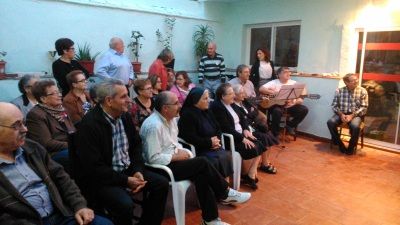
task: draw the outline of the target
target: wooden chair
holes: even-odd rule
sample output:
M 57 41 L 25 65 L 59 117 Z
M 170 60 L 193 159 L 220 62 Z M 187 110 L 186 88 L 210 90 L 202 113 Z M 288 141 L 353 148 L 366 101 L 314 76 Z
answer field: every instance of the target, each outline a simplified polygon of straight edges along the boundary
M 348 124 L 347 123 L 343 123 L 337 127 L 339 136 L 340 139 L 343 136 L 348 138 L 352 137 L 350 135 L 350 129 Z M 360 128 L 359 141 L 361 144 L 361 149 L 363 148 L 364 144 L 364 136 L 365 124 L 363 120 L 360 125 Z M 331 141 L 330 143 L 330 147 L 331 149 L 333 145 Z M 344 133 L 343 130 L 345 129 L 348 131 Z M 358 143 L 357 144 L 358 146 Z
M 281 122 L 279 123 L 283 124 L 283 141 L 286 141 L 287 127 L 286 129 L 287 121 L 289 121 L 291 117 L 291 116 L 287 111 L 286 107 L 282 115 Z M 296 134 L 294 135 L 292 135 L 294 139 L 295 142 L 297 138 L 297 127 L 296 129 L 295 127 L 295 132 Z

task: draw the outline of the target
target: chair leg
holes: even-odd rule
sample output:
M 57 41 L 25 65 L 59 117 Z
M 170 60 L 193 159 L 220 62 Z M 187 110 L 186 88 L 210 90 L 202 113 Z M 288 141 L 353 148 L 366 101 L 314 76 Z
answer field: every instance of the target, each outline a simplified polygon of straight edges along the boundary
M 233 189 L 238 190 L 240 189 L 241 170 L 241 166 L 242 160 L 240 154 L 237 152 L 232 153 L 234 154 L 232 159 L 233 169 Z
M 173 201 L 175 216 L 177 225 L 185 225 L 185 199 L 186 193 L 188 186 L 182 187 L 184 186 L 178 185 L 174 189 L 174 186 L 172 189 L 173 193 L 172 198 L 173 196 Z

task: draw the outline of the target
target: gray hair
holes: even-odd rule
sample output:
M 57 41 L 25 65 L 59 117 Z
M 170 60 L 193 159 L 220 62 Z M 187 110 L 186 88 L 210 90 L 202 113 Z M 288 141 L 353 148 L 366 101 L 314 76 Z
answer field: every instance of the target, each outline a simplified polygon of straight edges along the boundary
M 235 84 L 233 85 L 232 86 L 233 90 L 235 94 L 236 95 L 240 93 L 243 89 L 243 86 L 240 84 Z
M 172 95 L 174 95 L 175 94 L 169 91 L 164 91 L 160 93 L 159 93 L 156 98 L 154 104 L 154 109 L 161 113 L 162 107 L 165 105 L 170 104 L 170 100 Z
M 40 79 L 40 76 L 31 74 L 27 74 L 25 75 L 20 79 L 18 83 L 18 87 L 19 91 L 23 94 L 26 94 L 25 87 L 28 86 L 29 82 L 33 79 Z
M 346 74 L 343 78 L 343 81 L 348 82 L 349 82 L 350 78 L 354 76 L 354 77 L 358 78 L 356 74 L 352 73 L 350 73 Z
M 114 37 L 110 39 L 109 46 L 112 50 L 113 48 L 114 50 L 116 43 L 121 42 L 122 42 L 122 39 L 117 37 Z
M 100 104 L 104 103 L 106 97 L 111 96 L 109 97 L 114 97 L 117 93 L 115 86 L 125 86 L 123 82 L 121 80 L 115 79 L 107 79 L 97 85 L 96 86 L 95 91 L 96 89 L 96 95 L 97 99 L 96 99 Z
M 211 45 L 215 47 L 216 50 L 217 48 L 217 46 L 215 42 L 211 41 L 207 43 L 207 47 Z
M 162 60 L 163 62 L 167 62 L 168 60 L 172 60 L 174 58 L 174 54 L 173 53 L 170 49 L 166 48 L 164 48 L 160 53 L 157 58 L 158 59 Z
M 239 73 L 241 73 L 245 68 L 249 68 L 250 67 L 244 64 L 241 64 L 237 67 L 236 72 L 236 76 L 239 77 Z

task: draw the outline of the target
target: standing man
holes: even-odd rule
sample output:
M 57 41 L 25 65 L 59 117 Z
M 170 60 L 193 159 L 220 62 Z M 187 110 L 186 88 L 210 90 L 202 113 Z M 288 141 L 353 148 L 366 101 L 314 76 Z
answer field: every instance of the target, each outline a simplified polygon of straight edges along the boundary
M 256 97 L 256 95 L 253 83 L 249 80 L 250 74 L 250 68 L 246 65 L 242 64 L 238 66 L 236 70 L 236 78 L 230 80 L 229 82 L 231 85 L 235 85 L 238 84 L 242 85 L 246 94 L 246 98 L 252 98 Z
M 128 89 L 133 84 L 134 76 L 133 67 L 129 59 L 124 53 L 124 43 L 121 39 L 117 37 L 113 37 L 110 41 L 109 45 L 110 49 L 106 52 L 95 62 L 94 71 L 95 74 L 103 78 L 111 78 L 118 79 L 122 80 Z
M 358 78 L 355 74 L 347 74 L 342 78 L 346 86 L 336 90 L 336 92 L 332 104 L 332 108 L 335 114 L 331 119 L 327 121 L 327 125 L 329 130 L 331 134 L 331 140 L 333 144 L 338 145 L 341 152 L 345 153 L 350 155 L 354 153 L 356 148 L 360 131 L 360 126 L 363 119 L 366 114 L 368 106 L 368 92 L 362 87 L 358 86 Z M 346 148 L 340 138 L 338 133 L 337 128 L 341 123 L 346 123 L 349 125 L 351 138 L 349 142 L 348 148 Z
M 75 183 L 64 170 L 61 165 L 52 160 L 45 149 L 38 143 L 26 138 L 27 129 L 23 122 L 23 115 L 19 109 L 14 105 L 9 103 L 0 102 L 0 224 L 17 224 L 32 225 L 37 224 L 54 225 L 63 224 L 67 225 L 84 224 L 111 225 L 112 223 L 108 220 L 99 216 L 95 216 L 92 210 L 86 207 L 86 202 Z
M 276 104 L 270 107 L 268 111 L 272 118 L 271 125 L 271 131 L 275 136 L 279 136 L 280 123 L 282 115 L 286 109 L 292 119 L 287 122 L 286 128 L 289 134 L 295 135 L 295 129 L 298 125 L 305 117 L 308 113 L 308 108 L 302 104 L 304 99 L 298 98 L 286 101 L 284 105 L 280 105 Z M 277 71 L 278 79 L 275 79 L 261 86 L 259 90 L 261 94 L 268 95 L 274 95 L 278 93 L 283 85 L 292 85 L 296 83 L 296 81 L 290 79 L 291 77 L 291 72 L 288 67 L 280 67 Z
M 89 201 L 93 200 L 110 212 L 114 222 L 119 225 L 132 225 L 133 211 L 133 203 L 131 195 L 143 190 L 145 198 L 143 203 L 142 214 L 139 225 L 161 225 L 169 186 L 169 179 L 145 169 L 142 154 L 140 140 L 128 111 L 128 107 L 131 101 L 122 81 L 114 79 L 108 79 L 98 85 L 96 89 L 98 104 L 84 116 L 79 126 L 77 137 L 77 155 L 79 165 L 77 171 L 81 171 L 77 179 L 82 187 L 86 187 L 85 193 L 90 193 Z
M 195 185 L 202 213 L 203 220 L 202 225 L 229 225 L 221 221 L 218 215 L 217 200 L 221 200 L 223 203 L 230 204 L 243 203 L 250 199 L 251 193 L 242 193 L 228 187 L 228 184 L 212 164 L 205 157 L 200 157 L 190 158 L 190 151 L 184 148 L 178 142 L 178 129 L 176 119 L 179 113 L 181 107 L 177 95 L 169 91 L 164 91 L 157 96 L 153 113 L 143 123 L 140 131 L 140 135 L 143 140 L 144 155 L 146 162 L 153 164 L 161 164 L 169 167 L 177 181 L 189 179 L 193 181 Z
M 216 53 L 216 44 L 213 42 L 209 42 L 207 48 L 207 55 L 202 57 L 199 64 L 199 83 L 202 84 L 204 88 L 209 90 L 209 93 L 215 94 L 216 90 L 222 81 L 224 83 L 226 78 L 224 74 L 225 70 L 224 57 L 220 54 Z

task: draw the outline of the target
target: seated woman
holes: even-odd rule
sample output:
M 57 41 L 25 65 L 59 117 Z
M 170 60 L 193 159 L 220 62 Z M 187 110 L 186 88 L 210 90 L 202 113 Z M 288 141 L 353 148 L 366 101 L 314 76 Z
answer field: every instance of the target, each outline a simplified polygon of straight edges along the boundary
M 170 91 L 176 94 L 181 105 L 185 101 L 186 97 L 192 88 L 196 87 L 195 86 L 191 81 L 186 71 L 178 71 L 175 76 L 175 84 L 171 87 Z
M 202 88 L 196 87 L 191 90 L 180 112 L 180 118 L 178 122 L 179 133 L 179 137 L 192 144 L 196 147 L 196 156 L 205 156 L 217 169 L 223 177 L 227 177 L 233 174 L 232 163 L 230 156 L 221 146 L 220 141 L 221 132 L 219 126 L 212 113 L 208 110 L 209 106 L 209 95 L 208 91 Z
M 259 111 L 256 106 L 252 105 L 249 101 L 246 100 L 246 94 L 244 89 L 242 85 L 238 84 L 232 86 L 235 94 L 234 102 L 236 102 L 232 106 L 237 113 L 242 115 L 242 117 L 246 119 L 249 125 L 249 129 L 252 134 L 268 148 L 274 145 L 279 144 L 279 140 L 269 131 L 267 123 L 268 122 L 266 116 Z M 276 174 L 277 170 L 269 161 L 269 155 L 270 151 L 264 151 L 261 156 L 261 165 L 259 169 L 264 172 L 272 174 Z
M 152 90 L 153 89 L 151 83 L 149 79 L 136 79 L 134 82 L 134 91 L 139 95 L 133 99 L 133 102 L 130 111 L 132 118 L 134 124 L 137 130 L 139 131 L 142 124 L 145 119 L 152 113 L 154 106 Z
M 31 111 L 27 114 L 27 118 L 26 122 L 28 130 L 27 137 L 39 143 L 46 148 L 53 159 L 62 165 L 67 170 L 69 169 L 68 156 L 68 134 L 75 132 L 75 128 L 62 105 L 62 96 L 54 81 L 50 80 L 40 80 L 32 87 L 32 92 L 39 104 L 33 107 Z
M 11 103 L 15 105 L 20 109 L 23 114 L 25 120 L 27 114 L 37 103 L 37 101 L 33 95 L 31 89 L 32 91 L 32 86 L 39 80 L 39 76 L 29 75 L 24 75 L 20 80 L 18 83 L 18 88 L 22 95 L 18 97 L 11 101 Z
M 162 84 L 161 79 L 161 78 L 156 75 L 149 75 L 148 79 L 150 80 L 152 88 L 154 89 L 152 89 L 153 97 L 153 101 L 157 95 L 162 91 L 161 84 Z
M 87 87 L 87 80 L 85 76 L 81 70 L 75 70 L 67 74 L 66 79 L 70 90 L 63 100 L 63 104 L 72 122 L 75 124 L 80 121 L 83 117 L 89 110 L 93 104 L 90 97 L 88 92 L 86 91 Z
M 266 150 L 266 146 L 254 136 L 250 130 L 246 120 L 242 114 L 238 113 L 233 109 L 232 104 L 234 104 L 234 99 L 235 95 L 232 86 L 228 83 L 224 83 L 219 86 L 216 91 L 216 98 L 211 105 L 211 109 L 221 128 L 222 132 L 232 134 L 234 138 L 235 149 L 239 152 L 243 160 L 242 179 L 243 184 L 247 185 L 254 189 L 257 189 L 257 168 L 260 161 L 261 155 Z

